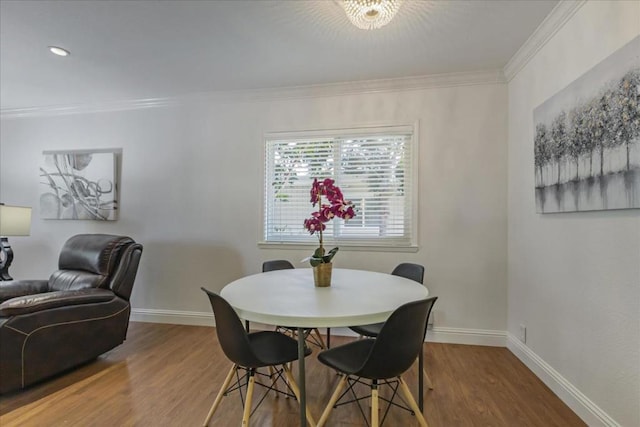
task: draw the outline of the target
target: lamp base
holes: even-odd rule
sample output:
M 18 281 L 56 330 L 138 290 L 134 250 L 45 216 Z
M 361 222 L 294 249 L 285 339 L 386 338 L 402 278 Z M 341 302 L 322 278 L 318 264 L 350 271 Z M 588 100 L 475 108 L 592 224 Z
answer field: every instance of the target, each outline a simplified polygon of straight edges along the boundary
M 8 270 L 13 260 L 13 251 L 6 237 L 0 237 L 0 281 L 8 281 L 13 279 L 9 274 Z

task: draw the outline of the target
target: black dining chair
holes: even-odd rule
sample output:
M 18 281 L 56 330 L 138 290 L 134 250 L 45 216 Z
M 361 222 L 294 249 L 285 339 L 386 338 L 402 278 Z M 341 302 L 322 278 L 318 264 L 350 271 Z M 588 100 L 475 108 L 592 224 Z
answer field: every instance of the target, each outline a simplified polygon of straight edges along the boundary
M 384 421 L 392 404 L 406 409 L 416 416 L 421 426 L 426 427 L 427 423 L 401 374 L 409 369 L 421 351 L 426 333 L 427 320 L 437 297 L 431 297 L 426 299 L 407 303 L 396 309 L 382 327 L 376 339 L 365 338 L 318 353 L 318 361 L 338 371 L 342 376 L 317 425 L 321 427 L 325 424 L 333 408 L 346 403 L 356 402 L 364 416 L 364 413 L 359 401 L 371 397 L 371 415 L 370 426 L 379 427 L 379 398 L 388 404 L 380 423 Z M 362 379 L 369 380 L 371 395 L 358 397 L 353 388 L 355 384 L 364 383 Z M 387 399 L 379 396 L 377 388 L 381 385 L 389 385 L 393 391 L 391 398 Z M 409 408 L 393 402 L 399 388 Z M 337 403 L 350 391 L 355 399 L 342 403 Z M 348 383 L 348 388 L 343 394 L 342 391 Z
M 412 263 L 401 263 L 395 267 L 391 274 L 409 279 L 417 282 L 423 284 L 425 268 L 421 265 Z M 362 337 L 369 337 L 373 338 L 377 337 L 384 324 L 384 322 L 379 323 L 350 327 L 350 329 L 357 333 Z M 433 383 L 424 369 L 423 374 L 427 385 L 429 389 L 433 389 Z
M 242 421 L 243 426 L 249 426 L 254 388 L 256 384 L 266 387 L 265 396 L 270 390 L 290 396 L 289 392 L 282 392 L 275 387 L 276 381 L 282 378 L 283 372 L 286 379 L 287 389 L 292 392 L 295 397 L 299 402 L 299 390 L 290 369 L 287 365 L 298 359 L 298 348 L 297 341 L 286 335 L 273 331 L 262 331 L 249 333 L 245 330 L 239 317 L 229 303 L 222 297 L 204 288 L 200 288 L 208 295 L 215 316 L 217 338 L 224 353 L 233 364 L 226 377 L 214 401 L 202 426 L 208 425 L 223 397 L 232 391 L 239 390 L 242 399 L 242 389 L 246 388 Z M 263 384 L 256 378 L 257 368 L 268 367 L 274 369 L 274 373 L 270 374 L 271 385 Z M 308 409 L 306 409 L 307 419 L 314 424 L 313 419 Z M 236 384 L 229 387 L 234 375 L 237 379 Z M 305 358 L 312 352 L 307 348 L 305 352 Z M 243 376 L 238 375 L 238 371 L 244 371 Z M 258 405 L 262 402 L 264 396 L 259 400 Z
M 410 263 L 401 263 L 395 267 L 391 274 L 413 280 L 423 285 L 423 280 L 425 268 L 422 265 Z M 379 323 L 350 327 L 350 329 L 362 336 L 367 337 L 377 337 L 384 323 L 383 321 Z
M 304 328 L 305 343 L 315 345 L 321 349 L 326 349 L 327 347 L 318 329 L 316 328 Z M 263 262 L 262 269 L 263 272 L 268 272 L 278 270 L 294 269 L 295 268 L 292 263 L 287 260 L 271 260 Z M 275 330 L 283 332 L 295 338 L 297 334 L 297 328 L 285 326 L 277 326 Z

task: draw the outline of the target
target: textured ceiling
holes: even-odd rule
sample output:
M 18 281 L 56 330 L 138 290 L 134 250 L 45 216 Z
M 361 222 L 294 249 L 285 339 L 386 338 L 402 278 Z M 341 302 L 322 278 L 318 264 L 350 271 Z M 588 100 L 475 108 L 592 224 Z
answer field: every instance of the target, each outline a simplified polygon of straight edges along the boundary
M 205 92 L 271 88 L 497 69 L 502 68 L 545 18 L 558 1 L 481 1 L 405 1 L 395 19 L 386 27 L 373 31 L 360 30 L 351 25 L 338 1 L 18 1 L 1 0 L 0 8 L 0 108 L 7 109 L 166 97 Z M 71 51 L 71 56 L 62 58 L 49 54 L 48 45 L 59 45 Z

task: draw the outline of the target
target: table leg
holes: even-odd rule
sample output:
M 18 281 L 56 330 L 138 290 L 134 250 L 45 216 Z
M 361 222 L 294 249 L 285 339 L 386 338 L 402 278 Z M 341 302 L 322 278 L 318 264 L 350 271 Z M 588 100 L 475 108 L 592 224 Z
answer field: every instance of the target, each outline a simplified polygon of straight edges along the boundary
M 329 349 L 331 348 L 330 344 L 331 334 L 331 329 L 329 328 L 327 328 L 326 333 L 327 331 L 327 336 L 326 343 L 327 349 Z
M 418 406 L 421 412 L 423 412 L 424 390 L 424 386 L 423 384 L 424 380 L 423 369 L 424 371 L 423 364 L 424 366 L 423 355 L 423 346 L 422 344 L 420 351 L 418 359 L 418 375 L 419 379 L 418 384 Z
M 303 328 L 297 328 L 298 342 L 298 360 L 299 364 L 298 369 L 298 384 L 300 391 L 300 397 L 299 401 L 300 409 L 300 423 L 301 427 L 307 427 L 306 410 L 306 393 L 305 370 L 305 336 Z

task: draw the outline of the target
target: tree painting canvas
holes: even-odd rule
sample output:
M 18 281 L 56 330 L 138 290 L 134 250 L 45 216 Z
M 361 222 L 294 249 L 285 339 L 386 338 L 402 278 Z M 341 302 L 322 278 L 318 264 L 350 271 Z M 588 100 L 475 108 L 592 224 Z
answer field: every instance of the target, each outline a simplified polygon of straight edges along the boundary
M 534 147 L 536 212 L 541 213 L 640 208 L 640 35 L 615 52 L 534 110 L 534 122 L 535 128 Z
M 117 168 L 118 150 L 76 150 L 74 151 L 44 151 L 44 164 L 40 168 L 40 214 L 43 219 L 117 220 Z

